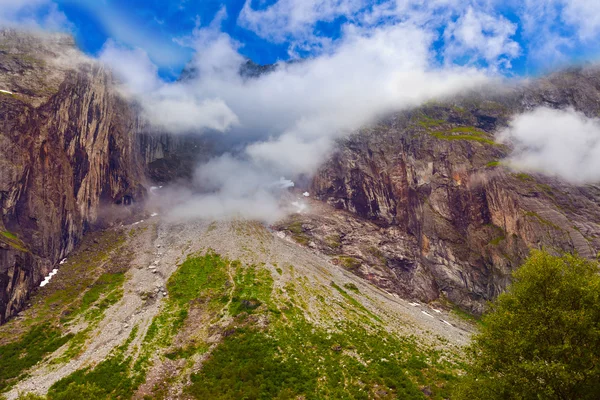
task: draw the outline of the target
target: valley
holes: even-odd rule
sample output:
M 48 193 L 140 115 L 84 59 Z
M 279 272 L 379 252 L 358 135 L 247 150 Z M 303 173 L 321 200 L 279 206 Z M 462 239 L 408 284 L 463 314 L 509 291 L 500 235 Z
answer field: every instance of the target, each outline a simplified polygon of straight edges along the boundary
M 5 345 L 42 327 L 55 329 L 53 338 L 39 338 L 23 344 L 22 355 L 36 353 L 36 363 L 14 372 L 14 378 L 2 380 L 9 400 L 26 391 L 58 398 L 70 383 L 96 385 L 96 390 L 110 397 L 204 398 L 202 381 L 211 382 L 213 398 L 236 396 L 234 390 L 253 390 L 282 398 L 301 395 L 311 399 L 326 396 L 384 398 L 399 395 L 421 398 L 424 392 L 439 399 L 460 369 L 461 348 L 468 340 L 474 326 L 442 306 L 411 303 L 366 282 L 332 262 L 332 258 L 306 248 L 254 221 L 169 223 L 156 216 L 140 222 L 92 235 L 66 260 L 50 283 L 33 295 L 31 307 L 0 328 Z M 218 368 L 225 368 L 234 380 L 237 373 L 254 377 L 245 388 L 228 387 L 226 381 L 215 381 L 211 374 L 222 374 Z M 252 365 L 254 357 L 272 357 L 272 366 L 259 373 Z M 247 365 L 247 371 L 224 364 L 229 357 L 236 357 L 236 365 Z M 263 388 L 262 379 L 272 379 L 273 387 Z M 408 374 L 402 382 L 392 367 Z

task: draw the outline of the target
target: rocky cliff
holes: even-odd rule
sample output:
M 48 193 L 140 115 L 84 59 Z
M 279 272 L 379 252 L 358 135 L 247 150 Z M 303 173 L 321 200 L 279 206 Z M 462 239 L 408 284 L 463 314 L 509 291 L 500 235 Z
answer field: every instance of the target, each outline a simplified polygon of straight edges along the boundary
M 545 248 L 557 251 L 573 251 L 590 258 L 595 257 L 600 247 L 600 185 L 575 186 L 547 177 L 514 172 L 503 166 L 502 161 L 510 149 L 495 142 L 494 134 L 507 125 L 510 116 L 540 105 L 558 108 L 573 107 L 589 116 L 600 116 L 600 71 L 596 67 L 566 71 L 518 88 L 479 94 L 471 94 L 451 102 L 430 103 L 418 109 L 395 115 L 339 143 L 337 151 L 315 176 L 311 191 L 321 200 L 340 211 L 294 217 L 280 226 L 302 242 L 339 258 L 340 265 L 392 292 L 424 301 L 441 300 L 476 313 L 482 312 L 486 300 L 492 299 L 506 287 L 512 270 L 518 266 L 531 248 Z
M 112 75 L 101 66 L 78 53 L 71 38 L 63 35 L 38 36 L 6 30 L 0 32 L 0 90 L 0 135 L 0 203 L 1 207 L 0 234 L 0 323 L 18 311 L 26 301 L 30 290 L 39 283 L 58 261 L 71 251 L 87 229 L 105 221 L 107 216 L 129 211 L 125 208 L 144 196 L 143 179 L 143 164 L 134 133 L 137 129 L 137 119 L 126 103 L 111 91 Z
M 591 117 L 600 115 L 600 72 L 594 67 L 565 71 L 526 85 L 468 94 L 450 101 L 432 102 L 413 110 L 397 113 L 339 142 L 335 152 L 316 174 L 309 189 L 321 203 L 313 204 L 314 213 L 296 215 L 276 226 L 305 245 L 332 256 L 340 266 L 400 296 L 427 301 L 442 301 L 477 313 L 509 283 L 510 275 L 532 248 L 541 247 L 595 257 L 600 247 L 600 186 L 575 186 L 546 177 L 513 172 L 501 164 L 510 149 L 496 142 L 495 135 L 516 114 L 541 105 L 558 108 L 571 106 Z M 23 307 L 30 290 L 74 247 L 86 230 L 126 216 L 145 195 L 144 176 L 157 183 L 190 179 L 197 162 L 231 148 L 223 139 L 148 132 L 133 107 L 117 95 L 111 73 L 78 53 L 71 38 L 60 34 L 41 37 L 6 31 L 0 32 L 0 202 L 2 209 L 0 244 L 0 323 Z M 247 63 L 240 73 L 250 79 L 274 68 Z

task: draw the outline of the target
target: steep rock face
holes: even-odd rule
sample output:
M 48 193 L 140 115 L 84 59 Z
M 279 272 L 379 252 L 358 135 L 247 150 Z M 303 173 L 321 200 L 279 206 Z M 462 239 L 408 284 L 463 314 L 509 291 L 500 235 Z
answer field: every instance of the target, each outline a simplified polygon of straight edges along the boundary
M 138 137 L 141 157 L 146 169 L 147 175 L 152 181 L 158 184 L 176 181 L 186 181 L 192 178 L 195 167 L 200 163 L 209 159 L 215 150 L 213 141 L 203 136 L 191 134 L 182 134 L 176 135 L 165 133 L 157 133 L 141 128 Z
M 327 253 L 340 255 L 340 264 L 387 290 L 424 301 L 445 300 L 476 313 L 482 312 L 486 301 L 498 295 L 509 284 L 511 271 L 521 263 L 530 248 L 545 248 L 557 251 L 575 251 L 586 257 L 595 257 L 600 247 L 600 187 L 595 185 L 575 186 L 539 175 L 515 173 L 497 163 L 510 151 L 507 147 L 494 142 L 494 133 L 505 126 L 511 116 L 536 106 L 573 107 L 590 116 L 600 116 L 600 73 L 596 68 L 563 72 L 523 88 L 489 96 L 473 95 L 459 100 L 454 104 L 432 103 L 413 111 L 396 115 L 341 142 L 337 151 L 315 176 L 311 190 L 317 197 L 343 213 L 338 216 L 326 213 L 318 217 L 300 217 L 295 228 L 312 245 Z M 290 230 L 289 221 L 281 227 Z
M 3 30 L 0 34 L 0 88 L 14 94 L 0 93 L 0 202 L 2 213 L 0 243 L 0 322 L 13 315 L 23 306 L 31 289 L 40 282 L 53 266 L 74 247 L 86 229 L 104 221 L 108 215 L 127 211 L 123 207 L 143 198 L 145 190 L 142 185 L 143 169 L 137 142 L 133 134 L 137 129 L 135 116 L 124 101 L 111 91 L 112 77 L 103 67 L 85 59 L 75 51 L 72 39 L 61 35 L 40 37 Z

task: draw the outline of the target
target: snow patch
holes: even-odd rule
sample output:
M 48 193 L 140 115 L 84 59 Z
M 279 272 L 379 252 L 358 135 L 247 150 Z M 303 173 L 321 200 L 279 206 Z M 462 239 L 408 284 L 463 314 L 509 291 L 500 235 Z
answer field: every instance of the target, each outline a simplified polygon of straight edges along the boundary
M 154 212 L 156 213 L 153 213 L 149 216 L 153 217 L 158 216 L 158 213 Z
M 413 302 L 408 304 L 410 304 L 410 305 L 414 307 L 419 306 L 419 303 Z
M 309 197 L 310 195 L 310 193 L 308 192 L 304 192 L 303 195 L 305 197 Z
M 53 269 L 49 274 L 49 275 L 45 277 L 43 281 L 40 283 L 40 287 L 44 287 L 45 286 L 49 283 L 51 279 L 58 271 L 58 269 Z
M 7 90 L 4 90 L 0 89 L 0 92 L 3 93 L 4 93 L 12 95 L 14 93 Z
M 66 263 L 67 259 L 68 258 L 63 258 L 60 262 L 59 264 L 62 265 Z
M 452 324 L 445 320 L 442 320 L 442 322 L 450 326 L 454 326 Z
M 421 311 L 421 312 L 429 317 L 434 318 L 433 315 L 430 314 L 425 311 Z

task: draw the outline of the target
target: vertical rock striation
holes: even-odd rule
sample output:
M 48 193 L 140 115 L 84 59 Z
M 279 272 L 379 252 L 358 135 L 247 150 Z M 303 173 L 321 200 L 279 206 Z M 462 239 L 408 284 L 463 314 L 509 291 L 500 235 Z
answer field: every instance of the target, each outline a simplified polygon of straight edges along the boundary
M 143 163 L 135 135 L 137 119 L 127 104 L 111 89 L 112 77 L 102 66 L 86 59 L 76 51 L 72 38 L 62 35 L 39 36 L 6 30 L 0 32 L 0 88 L 14 94 L 0 94 L 0 203 L 2 214 L 0 224 L 0 323 L 16 313 L 25 303 L 32 288 L 36 286 L 58 261 L 72 249 L 86 230 L 105 221 L 110 214 L 142 198 L 145 190 L 141 184 L 143 177 Z
M 595 67 L 562 72 L 524 87 L 494 94 L 466 96 L 451 103 L 431 103 L 416 110 L 396 115 L 341 142 L 337 151 L 315 176 L 312 189 L 319 199 L 379 227 L 368 238 L 348 232 L 348 223 L 324 218 L 321 229 L 315 224 L 303 234 L 312 236 L 318 246 L 331 253 L 354 257 L 354 272 L 391 291 L 426 301 L 442 298 L 476 313 L 481 312 L 486 301 L 492 299 L 507 286 L 511 271 L 527 256 L 529 248 L 545 248 L 556 251 L 574 251 L 592 259 L 600 249 L 600 185 L 577 186 L 546 177 L 513 172 L 498 163 L 509 151 L 508 147 L 494 142 L 494 133 L 506 126 L 510 116 L 541 105 L 559 108 L 573 107 L 589 116 L 600 116 L 600 71 Z M 326 235 L 342 238 L 334 247 L 327 245 Z M 375 248 L 379 256 L 374 258 L 369 249 Z

